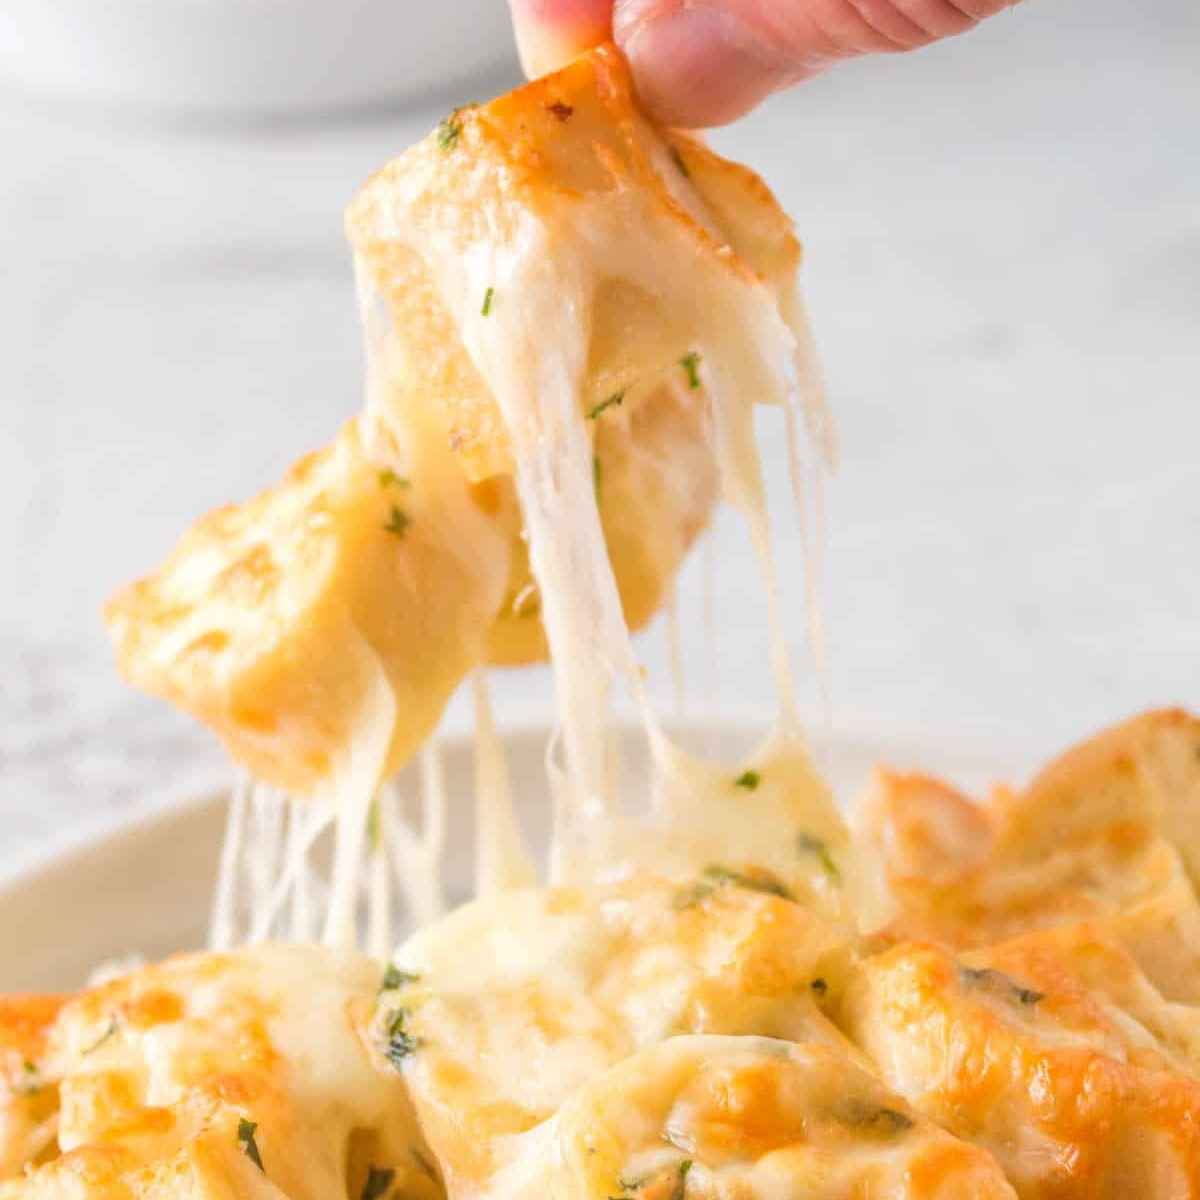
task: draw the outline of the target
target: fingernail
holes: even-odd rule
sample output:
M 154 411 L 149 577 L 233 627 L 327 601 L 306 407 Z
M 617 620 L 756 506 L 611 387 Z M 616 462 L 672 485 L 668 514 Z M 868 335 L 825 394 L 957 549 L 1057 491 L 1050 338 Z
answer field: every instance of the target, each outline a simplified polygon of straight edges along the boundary
M 733 12 L 709 7 L 683 7 L 676 3 L 634 3 L 617 6 L 614 31 L 632 66 L 640 100 L 649 113 L 665 124 L 688 128 L 724 124 L 741 115 L 774 91 L 799 78 L 795 62 L 790 62 Z

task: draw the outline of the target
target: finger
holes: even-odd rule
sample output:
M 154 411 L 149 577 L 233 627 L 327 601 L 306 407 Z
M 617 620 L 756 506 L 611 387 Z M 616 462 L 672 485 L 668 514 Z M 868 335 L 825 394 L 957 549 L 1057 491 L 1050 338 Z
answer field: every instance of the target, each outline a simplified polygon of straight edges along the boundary
M 527 77 L 534 78 L 559 68 L 583 51 L 610 38 L 613 0 L 510 0 L 510 4 L 520 57 Z
M 746 112 L 771 93 L 806 78 L 839 59 L 867 53 L 911 50 L 971 28 L 984 18 L 1012 5 L 1017 0 L 617 0 L 613 32 L 632 63 L 642 102 L 662 122 L 688 127 L 722 124 Z

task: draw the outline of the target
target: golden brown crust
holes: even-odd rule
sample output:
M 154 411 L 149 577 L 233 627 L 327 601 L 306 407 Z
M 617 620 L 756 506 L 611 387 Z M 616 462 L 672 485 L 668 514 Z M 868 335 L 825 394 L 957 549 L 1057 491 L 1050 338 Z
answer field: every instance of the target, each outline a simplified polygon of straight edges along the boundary
M 1195 859 L 1200 827 L 1200 720 L 1178 709 L 1149 713 L 1104 732 L 1054 761 L 1022 793 L 998 788 L 985 806 L 976 805 L 952 789 L 921 777 L 879 773 L 864 815 L 865 841 L 880 864 L 885 890 L 895 908 L 885 938 L 926 937 L 960 948 L 984 945 L 1033 929 L 1082 921 L 1099 921 L 1128 948 L 1171 998 L 1200 1002 L 1200 908 L 1185 865 Z
M 306 457 L 276 486 L 242 506 L 228 506 L 197 522 L 159 571 L 116 594 L 105 610 L 121 670 L 130 681 L 175 702 L 213 727 L 235 757 L 261 778 L 300 794 L 327 782 L 363 722 L 372 720 L 372 705 L 393 704 L 399 716 L 383 711 L 393 730 L 386 758 L 393 768 L 401 765 L 435 725 L 445 702 L 465 672 L 481 658 L 486 629 L 500 603 L 509 569 L 507 537 L 478 506 L 458 473 L 429 455 L 404 478 L 370 458 L 357 424 L 351 422 L 331 447 Z
M 512 482 L 508 435 L 493 396 L 463 340 L 464 313 L 454 311 L 434 268 L 438 254 L 453 261 L 504 251 L 516 230 L 535 220 L 551 246 L 598 263 L 578 324 L 588 340 L 581 403 L 594 451 L 600 516 L 627 621 L 638 629 L 659 609 L 685 554 L 708 520 L 718 492 L 707 390 L 689 383 L 680 359 L 697 342 L 696 314 L 676 310 L 653 285 L 668 278 L 701 292 L 719 277 L 753 308 L 787 316 L 799 253 L 790 222 L 756 175 L 721 159 L 696 140 L 654 129 L 636 110 L 627 67 L 615 48 L 605 46 L 560 72 L 482 106 L 460 110 L 428 138 L 372 177 L 349 209 L 347 222 L 364 287 L 370 363 L 368 414 L 346 428 L 332 447 L 304 458 L 280 484 L 243 505 L 225 507 L 198 522 L 159 571 L 120 592 L 105 610 L 122 671 L 130 681 L 183 707 L 213 727 L 233 755 L 259 778 L 300 794 L 328 784 L 369 712 L 393 724 L 384 770 L 396 770 L 433 727 L 457 681 L 480 661 L 506 665 L 545 659 L 546 649 Z M 661 257 L 662 273 L 647 285 L 605 270 L 630 227 L 638 229 Z M 735 383 L 757 399 L 761 390 L 749 347 Z M 377 485 L 385 470 L 412 480 L 402 494 Z M 494 296 L 494 322 L 524 297 L 501 293 Z M 403 511 L 401 531 L 387 532 L 393 503 Z M 473 316 L 485 297 L 464 300 Z
M 1096 1200 L 1134 1196 L 1183 1198 L 1200 1195 L 1200 1089 L 1194 1060 L 1179 1048 L 1178 1029 L 1162 1040 L 1153 1032 L 1173 1029 L 1173 1009 L 1144 981 L 1128 956 L 1096 935 L 1074 935 L 1071 947 L 1062 931 L 1050 931 L 992 950 L 976 951 L 960 961 L 944 949 L 925 943 L 904 943 L 866 961 L 846 997 L 841 1018 L 851 1036 L 873 1056 L 887 1083 L 942 1127 L 993 1152 L 1022 1197 Z M 1108 992 L 1085 985 L 1091 956 L 1091 972 L 1107 968 L 1115 974 Z M 1137 1004 L 1127 1008 L 1121 1000 L 1140 990 Z
M 234 954 L 181 956 L 84 991 L 64 1004 L 47 1030 L 36 1066 L 37 1091 L 47 1105 L 42 1143 L 27 1141 L 24 1158 L 8 1161 L 1 1177 L 25 1174 L 0 1188 L 4 1199 L 49 1197 L 142 1198 L 280 1196 L 306 1200 L 360 1194 L 370 1164 L 389 1169 L 405 1195 L 434 1200 L 441 1191 L 415 1159 L 411 1148 L 422 1146 L 400 1078 L 372 1061 L 365 1031 L 381 970 L 364 957 L 311 947 L 262 946 Z M 12 1111 L 11 1095 L 0 1116 Z

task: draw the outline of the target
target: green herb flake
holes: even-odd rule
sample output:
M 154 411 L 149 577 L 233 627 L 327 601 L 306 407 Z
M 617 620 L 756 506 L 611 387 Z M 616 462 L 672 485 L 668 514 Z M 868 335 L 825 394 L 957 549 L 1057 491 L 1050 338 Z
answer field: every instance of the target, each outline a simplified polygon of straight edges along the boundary
M 243 1117 L 238 1120 L 237 1139 L 246 1155 L 260 1170 L 265 1172 L 264 1166 L 256 1140 L 257 1123 Z
M 904 1113 L 892 1108 L 859 1101 L 850 1101 L 837 1112 L 837 1118 L 845 1124 L 881 1138 L 892 1138 L 911 1130 L 914 1124 L 913 1119 Z
M 402 1069 L 403 1061 L 419 1049 L 420 1041 L 406 1030 L 407 1011 L 403 1009 L 397 1009 L 389 1017 L 386 1033 L 387 1041 L 385 1049 L 385 1056 L 398 1071 Z
M 395 487 L 404 489 L 411 486 L 410 482 L 407 478 L 400 476 L 391 469 L 384 469 L 378 472 L 378 481 L 381 488 Z
M 686 1181 L 693 1164 L 692 1159 L 685 1159 L 679 1165 L 676 1181 L 672 1190 L 670 1200 L 684 1200 L 686 1189 Z
M 760 869 L 753 874 L 736 871 L 718 864 L 711 864 L 703 870 L 703 877 L 714 886 L 718 887 L 727 885 L 793 900 L 794 896 L 786 886 L 770 872 Z
M 13 1086 L 16 1094 L 29 1096 L 38 1093 L 42 1087 L 37 1066 L 31 1061 L 27 1059 L 22 1062 L 22 1078 Z
M 740 788 L 751 791 L 756 790 L 761 782 L 761 776 L 759 772 L 751 769 L 744 772 L 734 780 L 734 786 Z
M 828 982 L 822 977 L 817 977 L 812 980 L 809 986 L 814 995 L 821 998 L 825 997 L 828 991 Z
M 398 537 L 402 538 L 411 524 L 411 519 L 398 505 L 392 505 L 388 522 L 383 525 L 384 530 Z
M 438 124 L 436 132 L 438 145 L 444 151 L 448 151 L 454 148 L 460 137 L 462 130 L 462 124 L 459 115 L 460 110 L 456 108 Z
M 109 1041 L 117 1033 L 118 1025 L 116 1019 L 112 1017 L 106 1029 L 95 1042 L 81 1052 L 81 1056 L 89 1055 Z
M 589 410 L 586 417 L 590 420 L 595 420 L 605 411 L 610 407 L 619 406 L 622 404 L 626 394 L 626 390 L 621 390 L 612 394 Z
M 485 292 L 481 308 L 481 315 L 485 317 L 489 316 L 491 312 L 495 295 L 495 287 L 489 286 Z
M 602 485 L 602 467 L 599 457 L 594 455 L 593 458 L 593 476 L 594 490 L 597 501 L 599 502 Z
M 378 797 L 370 806 L 368 817 L 367 829 L 369 849 L 372 854 L 378 854 L 383 849 L 383 837 L 381 815 Z
M 680 891 L 673 897 L 672 904 L 673 910 L 679 912 L 688 910 L 698 905 L 713 894 L 716 889 L 712 884 L 698 882 Z
M 801 854 L 814 856 L 818 861 L 823 871 L 835 882 L 841 882 L 841 872 L 826 842 L 806 832 L 801 832 L 797 838 L 798 848 Z
M 696 351 L 691 351 L 683 356 L 679 361 L 679 365 L 683 367 L 687 376 L 689 388 L 693 390 L 699 389 L 701 385 L 701 380 L 699 372 L 699 365 L 702 357 Z
M 381 984 L 380 991 L 394 990 L 405 985 L 415 983 L 420 980 L 420 975 L 400 968 L 393 964 L 389 964 L 386 969 Z
M 991 968 L 973 968 L 960 964 L 959 975 L 963 984 L 969 987 L 980 987 L 998 992 L 1024 1006 L 1031 1007 L 1045 998 L 1045 993 L 1023 986 L 1004 973 Z
M 669 150 L 670 156 L 675 166 L 685 178 L 690 178 L 690 171 L 680 151 L 677 147 L 672 145 Z
M 362 1189 L 360 1200 L 379 1200 L 387 1194 L 391 1187 L 395 1177 L 395 1169 L 387 1168 L 381 1168 L 370 1164 L 367 1178 Z

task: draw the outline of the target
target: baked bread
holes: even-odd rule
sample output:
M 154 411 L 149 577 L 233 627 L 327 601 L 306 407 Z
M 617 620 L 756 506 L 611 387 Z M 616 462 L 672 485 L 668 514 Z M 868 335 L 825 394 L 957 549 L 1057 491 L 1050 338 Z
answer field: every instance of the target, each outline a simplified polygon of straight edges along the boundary
M 435 1200 L 443 1191 L 416 1125 L 401 1079 L 371 1056 L 366 1034 L 382 971 L 366 957 L 315 947 L 262 946 L 229 955 L 187 955 L 135 972 L 72 997 L 47 1021 L 35 1016 L 41 1032 L 21 1051 L 23 1058 L 0 1112 L 35 1100 L 47 1110 L 41 1121 L 52 1133 L 39 1144 L 6 1126 L 0 1153 L 9 1181 L 0 1184 L 3 1200 L 93 1197 L 109 1200 L 279 1198 L 318 1200 L 363 1195 L 372 1172 L 415 1200 Z M 13 1015 L 0 1009 L 0 1037 L 11 1037 Z
M 461 110 L 370 181 L 349 209 L 347 224 L 362 281 L 369 362 L 366 412 L 328 449 L 303 460 L 277 487 L 200 520 L 158 571 L 118 593 L 105 610 L 121 669 L 130 682 L 173 701 L 213 727 L 234 757 L 261 779 L 298 794 L 328 786 L 348 760 L 371 761 L 378 776 L 395 771 L 432 729 L 457 682 L 475 664 L 520 664 L 546 658 L 546 645 L 514 481 L 509 432 L 488 380 L 498 368 L 475 334 L 537 320 L 534 290 L 496 280 L 470 294 L 453 273 L 463 264 L 511 260 L 515 230 L 535 230 L 555 252 L 536 261 L 574 274 L 579 300 L 543 287 L 542 311 L 558 314 L 538 345 L 574 344 L 579 361 L 570 382 L 571 419 L 591 450 L 588 468 L 626 623 L 637 629 L 658 610 L 688 549 L 708 521 L 719 487 L 713 388 L 741 407 L 784 399 L 800 319 L 793 286 L 800 253 L 789 221 L 759 179 L 690 138 L 654 128 L 637 113 L 626 65 L 610 46 L 487 105 Z
M 1146 713 L 1100 734 L 1054 761 L 1022 792 L 998 787 L 985 805 L 978 805 L 948 786 L 923 776 L 880 772 L 861 814 L 859 841 L 866 858 L 879 866 L 876 884 L 886 939 L 926 938 L 960 949 L 993 943 L 1032 929 L 1089 921 L 1101 923 L 1129 949 L 1156 985 L 1171 999 L 1200 1004 L 1200 909 L 1195 892 L 1200 834 L 1200 720 L 1180 709 Z

